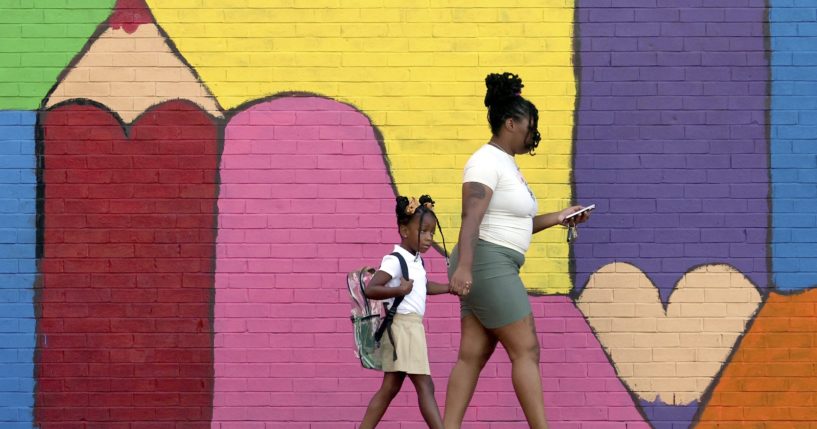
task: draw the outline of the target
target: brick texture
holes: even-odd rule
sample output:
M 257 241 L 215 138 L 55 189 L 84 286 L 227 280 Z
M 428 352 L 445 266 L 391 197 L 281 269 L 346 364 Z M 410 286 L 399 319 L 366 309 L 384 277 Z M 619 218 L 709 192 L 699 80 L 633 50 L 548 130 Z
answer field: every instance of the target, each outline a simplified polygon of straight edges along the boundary
M 35 113 L 20 111 L 1 111 L 0 116 L 0 427 L 18 429 L 31 428 L 34 383 L 33 372 L 33 362 L 35 339 L 34 285 L 36 278 L 36 227 L 35 223 L 36 205 L 35 148 Z
M 546 0 L 542 1 L 210 0 L 0 1 L 0 109 L 0 133 L 0 428 L 22 429 L 355 428 L 382 375 L 361 368 L 354 355 L 344 274 L 362 265 L 376 265 L 395 241 L 394 194 L 433 195 L 450 250 L 459 230 L 461 173 L 468 156 L 490 138 L 483 103 L 485 74 L 511 70 L 525 79 L 524 95 L 538 105 L 543 140 L 536 157 L 517 157 L 544 213 L 577 202 L 598 207 L 574 244 L 565 243 L 565 230 L 557 227 L 535 237 L 522 272 L 536 317 L 546 411 L 552 427 L 562 429 L 800 428 L 816 426 L 814 356 L 815 216 L 815 5 L 803 0 Z M 527 428 L 513 391 L 509 358 L 501 348 L 485 368 L 465 420 L 469 429 Z M 432 370 L 440 406 L 459 342 L 459 307 L 454 296 L 431 296 L 425 320 Z M 425 428 L 409 382 L 378 427 L 396 429 Z M 432 250 L 426 259 L 432 279 L 445 280 L 444 258 Z
M 44 229 L 41 289 L 38 296 L 39 320 L 37 367 L 36 419 L 42 429 L 81 426 L 87 423 L 126 422 L 133 427 L 209 427 L 212 397 L 212 298 L 215 246 L 217 131 L 213 119 L 188 102 L 168 102 L 149 111 L 126 130 L 111 113 L 95 106 L 66 104 L 41 115 L 44 131 Z

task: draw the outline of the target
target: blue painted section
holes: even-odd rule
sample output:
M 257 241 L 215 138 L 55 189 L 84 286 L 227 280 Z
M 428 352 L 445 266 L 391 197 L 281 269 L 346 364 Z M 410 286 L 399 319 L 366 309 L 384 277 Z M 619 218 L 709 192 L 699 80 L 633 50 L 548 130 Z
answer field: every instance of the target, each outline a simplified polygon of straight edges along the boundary
M 771 124 L 772 238 L 772 279 L 778 290 L 791 291 L 801 290 L 817 285 L 817 112 L 817 30 L 817 11 L 814 1 L 772 0 L 770 13 L 771 57 L 772 75 Z
M 640 405 L 651 425 L 655 429 L 688 429 L 695 415 L 699 408 L 700 403 L 696 401 L 686 405 L 671 405 L 664 403 L 660 398 L 655 402 L 649 402 L 644 400 L 640 400 Z
M 35 125 L 36 113 L 24 111 L 0 111 L 0 428 L 29 429 L 33 426 L 34 382 L 35 317 L 33 300 L 36 271 L 35 249 L 36 241 L 36 224 Z

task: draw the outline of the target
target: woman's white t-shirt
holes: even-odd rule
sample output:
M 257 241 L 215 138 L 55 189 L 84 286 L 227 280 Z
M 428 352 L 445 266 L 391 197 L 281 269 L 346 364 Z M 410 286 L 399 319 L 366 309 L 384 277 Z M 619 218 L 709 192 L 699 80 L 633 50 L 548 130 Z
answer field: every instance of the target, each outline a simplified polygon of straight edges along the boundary
M 422 257 L 418 255 L 414 255 L 397 244 L 393 251 L 400 253 L 406 261 L 409 272 L 409 277 L 413 282 L 413 287 L 411 292 L 405 296 L 397 311 L 398 314 L 406 314 L 415 313 L 420 315 L 424 315 L 427 290 L 427 281 L 426 272 L 422 262 Z M 393 278 L 385 284 L 388 287 L 398 287 L 402 278 L 402 272 L 399 261 L 395 256 L 390 254 L 383 257 L 379 270 L 388 273 Z M 393 298 L 388 300 L 390 306 L 393 301 Z
M 491 200 L 480 226 L 479 238 L 489 242 L 513 249 L 525 254 L 531 242 L 533 229 L 533 221 L 538 209 L 538 203 L 512 156 L 492 145 L 487 144 L 475 152 L 464 166 L 463 183 L 477 182 L 489 187 L 493 192 Z

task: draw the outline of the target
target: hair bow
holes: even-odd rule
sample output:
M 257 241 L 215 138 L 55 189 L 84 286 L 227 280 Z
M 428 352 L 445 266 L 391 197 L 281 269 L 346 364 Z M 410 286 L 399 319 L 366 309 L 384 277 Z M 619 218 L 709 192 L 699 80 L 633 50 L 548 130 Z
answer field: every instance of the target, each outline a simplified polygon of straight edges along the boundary
M 419 207 L 419 203 L 415 197 L 412 197 L 409 202 L 409 203 L 406 208 L 406 214 L 409 215 L 413 215 L 418 207 Z

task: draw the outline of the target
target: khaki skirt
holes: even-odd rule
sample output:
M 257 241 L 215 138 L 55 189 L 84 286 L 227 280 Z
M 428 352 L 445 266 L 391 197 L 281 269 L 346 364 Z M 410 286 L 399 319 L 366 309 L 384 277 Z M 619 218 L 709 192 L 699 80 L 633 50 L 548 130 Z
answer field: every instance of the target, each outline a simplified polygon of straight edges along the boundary
M 404 372 L 408 374 L 419 374 L 430 375 L 430 370 L 425 332 L 421 314 L 411 313 L 413 314 L 395 314 L 391 327 L 395 345 L 386 331 L 381 340 L 382 366 L 384 372 Z M 396 347 L 397 360 L 394 360 L 394 352 Z

